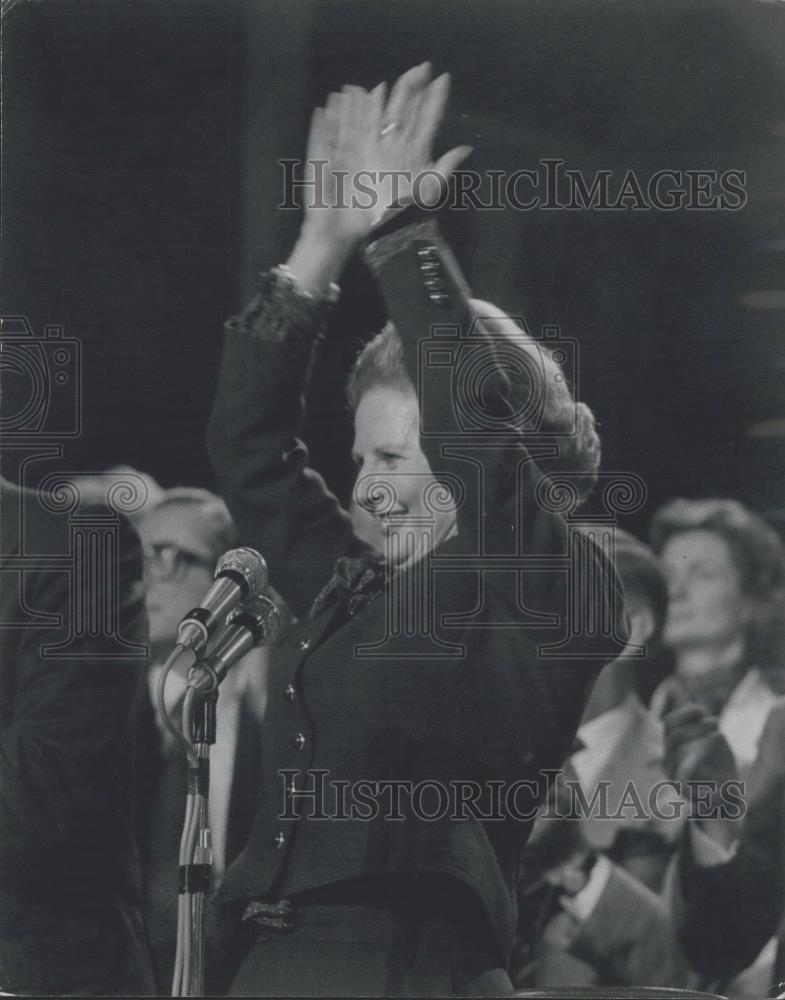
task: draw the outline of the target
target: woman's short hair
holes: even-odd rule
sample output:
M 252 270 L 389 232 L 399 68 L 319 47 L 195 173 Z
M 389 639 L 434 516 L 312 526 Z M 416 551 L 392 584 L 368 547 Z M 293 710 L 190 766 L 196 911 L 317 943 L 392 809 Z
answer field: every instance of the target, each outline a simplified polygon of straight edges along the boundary
M 575 474 L 575 484 L 582 500 L 588 496 L 595 483 L 601 455 L 600 441 L 593 412 L 586 404 L 575 401 L 564 373 L 548 347 L 536 341 L 514 320 L 497 307 L 481 300 L 471 299 L 471 308 L 475 319 L 492 340 L 504 340 L 521 351 L 522 365 L 507 366 L 509 403 L 514 413 L 529 413 L 529 397 L 536 393 L 543 398 L 535 423 L 521 423 L 521 431 L 558 439 L 558 456 L 538 462 L 545 474 L 566 473 Z M 383 330 L 368 342 L 360 353 L 349 376 L 347 394 L 351 407 L 356 410 L 364 394 L 373 387 L 390 386 L 414 394 L 415 389 L 405 365 L 402 342 L 394 326 L 388 323 Z
M 349 403 L 354 412 L 359 407 L 360 401 L 367 391 L 380 386 L 393 387 L 405 393 L 415 394 L 415 389 L 405 365 L 402 341 L 392 323 L 387 323 L 384 328 L 367 342 L 356 359 L 349 376 L 346 390 Z
M 777 532 L 760 517 L 736 500 L 719 498 L 705 499 L 679 499 L 668 502 L 655 513 L 650 530 L 651 545 L 659 555 L 669 539 L 676 535 L 690 531 L 706 531 L 714 533 L 725 541 L 740 578 L 743 593 L 754 602 L 755 608 L 748 635 L 750 646 L 747 654 L 753 658 L 770 656 L 773 648 L 779 651 L 785 631 L 785 550 Z

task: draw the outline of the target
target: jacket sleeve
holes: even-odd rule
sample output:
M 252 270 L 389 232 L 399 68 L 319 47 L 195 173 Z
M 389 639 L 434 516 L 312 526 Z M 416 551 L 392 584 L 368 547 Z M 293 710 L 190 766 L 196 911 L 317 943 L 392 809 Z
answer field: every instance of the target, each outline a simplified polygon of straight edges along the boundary
M 783 883 L 783 822 L 785 818 L 785 710 L 777 706 L 770 715 L 761 738 L 757 760 L 746 786 L 747 811 L 735 856 L 725 864 L 707 867 L 698 865 L 689 850 L 689 840 L 685 838 L 680 868 L 682 907 L 679 917 L 679 928 L 684 947 L 692 963 L 712 978 L 725 979 L 745 968 L 754 960 L 767 940 L 775 933 L 781 916 L 785 891 Z
M 86 634 L 69 647 L 67 658 L 45 650 L 75 633 L 72 614 L 92 622 L 94 608 L 73 605 L 68 569 L 55 568 L 24 571 L 23 605 L 40 623 L 41 615 L 52 617 L 57 624 L 4 629 L 3 655 L 11 658 L 13 682 L 3 713 L 7 720 L 0 733 L 0 870 L 6 883 L 29 862 L 31 850 L 50 859 L 57 844 L 73 836 L 88 837 L 110 825 L 126 824 L 130 831 L 134 726 L 145 675 L 147 627 L 141 581 L 141 553 L 138 538 L 127 523 L 121 520 L 116 614 L 117 632 L 126 643 L 136 645 L 135 655 L 118 655 L 114 644 L 110 656 L 103 637 Z M 118 801 L 129 802 L 126 814 L 107 815 Z M 90 590 L 95 602 L 107 600 L 103 590 Z
M 449 541 L 450 555 L 469 556 L 484 575 L 483 585 L 501 605 L 506 621 L 519 625 L 524 619 L 523 608 L 531 614 L 525 633 L 535 646 L 560 645 L 536 661 L 558 724 L 562 757 L 567 753 L 593 680 L 600 668 L 620 654 L 626 635 L 620 586 L 610 559 L 588 534 L 570 530 L 536 461 L 554 455 L 552 438 L 536 432 L 538 426 L 514 415 L 507 372 L 518 365 L 519 351 L 508 340 L 495 338 L 477 321 L 461 271 L 432 218 L 412 220 L 411 214 L 365 247 L 365 257 L 379 284 L 389 317 L 402 338 L 405 364 L 420 401 L 420 444 L 436 479 L 445 481 L 458 497 L 458 537 Z M 498 573 L 499 559 L 514 557 L 530 568 L 520 574 L 518 589 L 508 574 Z M 533 395 L 545 398 L 545 373 L 528 367 Z
M 269 565 L 271 583 L 297 617 L 303 614 L 330 576 L 335 559 L 356 545 L 349 519 L 317 473 L 308 467 L 308 451 L 299 437 L 305 417 L 304 394 L 315 347 L 328 305 L 299 292 L 277 268 L 264 277 L 260 292 L 241 315 L 227 323 L 217 394 L 208 427 L 207 446 L 222 494 L 239 529 L 242 542 L 259 550 Z
M 418 219 L 406 213 L 397 226 L 377 237 L 365 248 L 365 257 L 380 287 L 388 316 L 402 340 L 405 366 L 417 393 L 420 415 L 420 445 L 437 480 L 447 483 L 458 502 L 458 549 L 467 554 L 479 554 L 498 533 L 492 529 L 502 522 L 509 529 L 514 528 L 515 469 L 523 468 L 523 493 L 532 492 L 536 473 L 512 421 L 508 420 L 507 379 L 497 357 L 495 344 L 475 319 L 469 300 L 469 290 L 457 263 L 433 219 Z M 506 533 L 503 545 L 507 552 L 514 551 L 515 541 Z M 484 513 L 496 524 L 487 524 Z

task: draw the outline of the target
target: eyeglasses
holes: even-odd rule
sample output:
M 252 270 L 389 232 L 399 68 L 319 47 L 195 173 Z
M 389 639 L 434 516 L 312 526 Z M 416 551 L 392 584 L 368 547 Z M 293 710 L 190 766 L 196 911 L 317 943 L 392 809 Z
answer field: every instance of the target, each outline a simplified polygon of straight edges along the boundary
M 215 567 L 215 560 L 184 549 L 172 543 L 157 543 L 143 546 L 144 572 L 151 578 L 161 581 L 169 581 L 183 577 L 189 567 L 198 566 L 211 570 Z

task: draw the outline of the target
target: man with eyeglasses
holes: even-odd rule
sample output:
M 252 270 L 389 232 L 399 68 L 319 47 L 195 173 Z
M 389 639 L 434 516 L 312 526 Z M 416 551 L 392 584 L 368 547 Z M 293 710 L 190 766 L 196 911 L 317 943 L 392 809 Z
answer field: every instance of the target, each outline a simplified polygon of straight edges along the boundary
M 206 490 L 180 488 L 166 491 L 159 503 L 146 513 L 139 526 L 143 547 L 146 600 L 154 658 L 164 660 L 174 645 L 180 620 L 190 609 L 199 605 L 213 579 L 214 568 L 220 555 L 234 544 L 235 536 L 234 525 L 222 501 Z
M 174 959 L 177 918 L 176 872 L 186 790 L 186 765 L 181 751 L 158 718 L 155 691 L 162 664 L 175 645 L 179 622 L 190 609 L 199 605 L 212 581 L 217 558 L 236 543 L 236 530 L 224 502 L 209 491 L 191 488 L 166 490 L 137 524 L 143 545 L 145 598 L 150 628 L 151 660 L 147 685 L 156 715 L 151 714 L 148 744 L 153 748 L 143 763 L 142 785 L 147 804 L 140 817 L 145 909 L 159 993 L 169 993 Z M 250 806 L 248 787 L 252 787 L 259 725 L 265 706 L 267 651 L 255 649 L 230 671 L 220 689 L 217 716 L 217 738 L 211 754 L 211 779 L 209 809 L 213 849 L 213 876 L 219 881 L 226 863 L 243 844 L 236 842 L 248 821 L 243 817 Z M 184 689 L 185 667 L 170 674 L 165 699 L 170 710 Z M 220 975 L 213 957 L 210 970 Z

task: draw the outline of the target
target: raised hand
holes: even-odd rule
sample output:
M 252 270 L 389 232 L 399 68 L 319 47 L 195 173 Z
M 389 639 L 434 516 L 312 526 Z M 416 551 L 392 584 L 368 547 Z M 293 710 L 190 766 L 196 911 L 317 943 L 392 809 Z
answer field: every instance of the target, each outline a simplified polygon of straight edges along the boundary
M 356 245 L 383 221 L 415 201 L 427 207 L 437 203 L 452 172 L 472 150 L 467 146 L 454 147 L 434 162 L 432 155 L 433 142 L 444 114 L 449 91 L 449 74 L 444 74 L 432 82 L 430 63 L 425 63 L 400 76 L 387 99 L 384 83 L 369 92 L 351 85 L 329 96 L 325 108 L 315 109 L 308 146 L 306 179 L 315 183 L 306 205 L 306 229 L 330 241 Z

